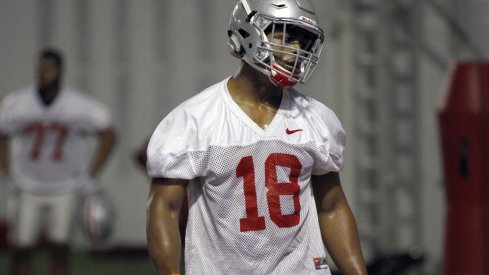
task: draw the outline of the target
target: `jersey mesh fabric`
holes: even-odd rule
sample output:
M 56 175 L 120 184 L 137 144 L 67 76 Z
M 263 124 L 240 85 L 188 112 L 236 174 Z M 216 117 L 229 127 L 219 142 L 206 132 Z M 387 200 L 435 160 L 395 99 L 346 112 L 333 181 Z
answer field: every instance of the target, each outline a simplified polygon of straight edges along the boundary
M 313 258 L 324 258 L 326 254 L 321 238 L 310 179 L 312 174 L 322 174 L 341 169 L 344 140 L 344 132 L 334 114 L 323 105 L 292 90 L 284 92 L 281 107 L 267 130 L 256 127 L 231 99 L 224 80 L 182 104 L 166 117 L 155 131 L 148 146 L 148 171 L 151 176 L 188 179 L 189 215 L 186 237 L 185 255 L 186 274 L 330 274 L 328 268 L 316 269 Z M 286 131 L 293 129 L 300 131 Z
M 110 118 L 108 110 L 98 102 L 83 94 L 67 88 L 63 89 L 52 104 L 45 107 L 33 86 L 10 94 L 0 104 L 0 131 L 11 137 L 12 145 L 12 178 L 21 189 L 36 192 L 50 192 L 61 193 L 68 192 L 76 188 L 80 183 L 80 178 L 86 175 L 88 164 L 88 135 L 110 126 Z

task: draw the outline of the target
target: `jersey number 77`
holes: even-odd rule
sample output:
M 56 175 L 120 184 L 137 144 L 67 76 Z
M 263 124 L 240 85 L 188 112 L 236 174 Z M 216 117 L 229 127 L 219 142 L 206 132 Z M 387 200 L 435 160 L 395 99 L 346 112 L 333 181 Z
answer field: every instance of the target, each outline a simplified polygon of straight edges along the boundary
M 68 132 L 68 128 L 61 124 L 55 123 L 49 124 L 35 123 L 31 123 L 25 129 L 26 134 L 34 134 L 34 140 L 30 152 L 30 156 L 31 160 L 38 160 L 44 143 L 45 136 L 49 133 L 55 133 L 55 144 L 51 156 L 52 160 L 57 161 L 61 161 L 63 154 L 63 148 Z

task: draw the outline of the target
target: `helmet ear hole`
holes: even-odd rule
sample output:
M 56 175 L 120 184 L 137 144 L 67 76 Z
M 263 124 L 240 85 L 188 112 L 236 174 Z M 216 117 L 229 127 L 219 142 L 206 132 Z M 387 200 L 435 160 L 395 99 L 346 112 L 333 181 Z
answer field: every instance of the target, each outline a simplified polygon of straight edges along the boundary
M 244 56 L 246 52 L 239 41 L 235 34 L 230 30 L 228 30 L 229 42 L 226 44 L 229 46 L 230 54 L 240 59 Z
M 246 31 L 245 30 L 240 28 L 238 31 L 240 35 L 241 35 L 243 39 L 245 39 L 251 35 Z

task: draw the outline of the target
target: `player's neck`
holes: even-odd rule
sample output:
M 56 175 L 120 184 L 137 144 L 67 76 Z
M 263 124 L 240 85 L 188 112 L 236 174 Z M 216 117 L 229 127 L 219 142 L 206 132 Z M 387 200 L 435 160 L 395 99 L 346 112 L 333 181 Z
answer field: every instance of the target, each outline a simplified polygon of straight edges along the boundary
M 53 84 L 55 85 L 50 85 L 46 87 L 39 87 L 38 92 L 39 90 L 39 94 L 44 104 L 47 106 L 51 105 L 54 101 L 58 95 L 60 90 L 59 84 Z
M 268 105 L 272 107 L 278 108 L 280 104 L 282 96 L 282 89 L 273 85 L 267 76 L 253 68 L 245 62 L 243 62 L 239 69 L 228 81 L 228 89 L 233 99 L 238 102 L 242 102 L 252 104 L 261 104 Z
M 278 88 L 271 83 L 267 76 L 256 70 L 247 64 L 243 62 L 240 68 L 228 81 L 227 86 L 230 94 L 232 98 L 245 114 L 259 126 L 263 129 L 267 129 L 279 109 L 282 97 L 282 89 Z

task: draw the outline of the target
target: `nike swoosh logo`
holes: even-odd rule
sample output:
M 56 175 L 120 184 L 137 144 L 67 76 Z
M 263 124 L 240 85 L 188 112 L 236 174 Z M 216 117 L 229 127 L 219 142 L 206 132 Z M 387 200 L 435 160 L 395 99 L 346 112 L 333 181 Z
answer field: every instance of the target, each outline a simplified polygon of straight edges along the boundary
M 288 130 L 290 129 L 286 128 L 286 129 L 286 134 L 290 135 L 295 133 L 298 132 L 303 131 L 303 129 Z

